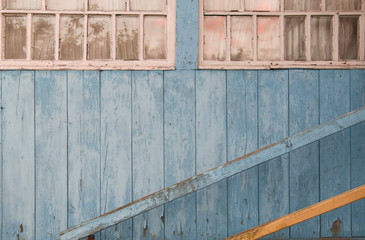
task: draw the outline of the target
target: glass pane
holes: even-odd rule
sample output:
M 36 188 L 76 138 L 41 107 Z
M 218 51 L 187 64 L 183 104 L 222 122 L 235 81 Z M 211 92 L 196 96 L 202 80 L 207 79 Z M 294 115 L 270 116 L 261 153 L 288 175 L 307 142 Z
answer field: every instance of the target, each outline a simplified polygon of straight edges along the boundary
M 332 17 L 328 16 L 313 16 L 311 20 L 311 52 L 312 60 L 332 60 Z
M 279 17 L 258 17 L 257 19 L 258 23 L 258 27 L 257 32 L 258 36 L 258 60 L 280 60 L 280 48 L 279 25 Z
M 246 0 L 245 3 L 245 10 L 248 11 L 279 11 L 280 9 L 280 1 L 278 0 Z
M 326 10 L 361 10 L 361 0 L 326 0 Z
M 33 49 L 33 55 L 32 59 L 39 60 L 54 60 L 55 46 L 55 16 L 35 15 L 33 18 L 33 41 L 32 45 Z
M 285 10 L 289 10 L 306 11 L 318 11 L 320 10 L 320 6 L 321 0 L 285 0 Z
M 166 10 L 166 0 L 130 0 L 130 6 L 131 10 L 146 10 L 146 11 L 150 10 L 154 10 L 161 11 Z
M 27 16 L 6 16 L 5 19 L 5 59 L 26 59 L 26 34 Z
M 210 17 L 204 17 L 204 59 L 207 60 L 215 60 L 224 61 L 226 58 L 226 17 L 222 16 L 212 16 Z
M 117 19 L 117 59 L 134 60 L 138 60 L 138 47 L 139 31 L 138 33 L 139 25 L 139 17 L 118 16 Z
M 339 55 L 340 59 L 357 59 L 359 58 L 358 53 L 358 17 L 340 17 L 339 28 Z
M 111 18 L 106 16 L 90 16 L 88 20 L 88 59 L 111 59 Z
M 42 1 L 40 0 L 5 0 L 5 9 L 41 9 L 42 3 Z
M 125 2 L 120 0 L 89 0 L 89 10 L 96 11 L 100 10 L 102 11 L 121 10 L 125 10 Z
M 303 16 L 288 16 L 286 17 L 285 18 L 285 59 L 288 60 L 306 60 L 306 56 L 305 33 L 305 17 Z
M 166 59 L 166 16 L 146 16 L 144 19 L 144 59 Z
M 204 10 L 209 11 L 220 11 L 218 10 L 225 11 L 239 10 L 241 9 L 240 2 L 242 1 L 238 0 L 204 0 Z
M 84 18 L 81 16 L 61 16 L 60 25 L 60 54 L 59 58 L 62 60 L 81 60 L 83 57 L 83 36 Z
M 83 6 L 84 0 L 47 0 L 47 9 L 54 10 L 83 10 L 84 8 L 84 4 Z
M 244 16 L 232 16 L 231 19 L 231 60 L 233 61 L 252 60 L 252 33 L 253 35 L 252 26 L 252 17 Z

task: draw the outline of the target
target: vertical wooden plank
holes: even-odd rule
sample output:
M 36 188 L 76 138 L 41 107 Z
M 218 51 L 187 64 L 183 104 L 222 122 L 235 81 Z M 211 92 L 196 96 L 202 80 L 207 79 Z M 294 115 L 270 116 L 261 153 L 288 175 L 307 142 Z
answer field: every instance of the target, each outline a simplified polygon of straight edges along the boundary
M 36 143 L 35 147 L 36 157 L 36 231 L 37 239 L 54 239 L 58 237 L 59 232 L 67 228 L 67 71 L 37 71 L 35 77 L 35 109 Z
M 258 149 L 257 128 L 257 71 L 227 71 L 227 113 L 228 155 L 229 161 L 254 151 Z M 233 176 L 228 179 L 228 237 L 258 225 L 258 167 L 255 167 Z
M 35 228 L 35 170 L 34 147 L 34 72 L 30 71 L 3 71 L 2 76 L 3 126 L 3 221 L 3 234 L 2 239 L 23 239 L 32 240 L 36 239 L 34 230 Z
M 69 197 L 68 202 L 68 226 L 70 227 L 100 215 L 100 120 L 99 71 L 68 71 L 68 116 L 69 120 L 68 139 L 68 154 L 69 159 L 68 164 L 68 192 Z M 100 234 L 95 237 L 99 238 Z
M 164 187 L 163 125 L 163 71 L 134 71 L 132 74 L 132 114 L 133 122 L 132 126 L 133 150 L 132 154 L 133 162 L 133 199 L 136 200 L 161 189 Z M 164 207 L 162 206 L 151 210 L 133 219 L 133 239 L 155 239 L 153 238 L 164 239 Z
M 365 183 L 365 176 L 363 172 L 365 168 L 365 123 L 362 123 L 358 125 L 351 128 L 351 189 L 359 186 Z M 365 70 L 351 70 L 350 74 L 351 88 L 350 90 L 351 94 L 351 111 L 359 108 L 365 106 Z M 352 236 L 355 237 L 365 236 L 365 230 L 364 226 L 365 220 L 365 199 L 359 201 L 352 204 Z
M 176 69 L 197 69 L 198 55 L 198 45 L 199 17 L 197 13 L 198 11 L 199 0 L 193 0 L 189 1 L 177 1 L 176 4 L 176 64 Z
M 226 162 L 226 92 L 226 71 L 198 71 L 196 78 L 196 150 L 197 158 L 196 160 L 197 174 Z M 197 239 L 221 239 L 227 236 L 227 180 L 223 180 L 197 192 Z
M 182 70 L 180 71 L 166 71 L 164 77 L 164 130 L 165 134 L 164 138 L 165 172 L 165 180 L 166 186 L 170 186 L 176 183 L 195 175 L 195 70 Z M 190 239 L 192 240 L 196 238 L 196 200 L 195 193 L 194 193 L 177 200 L 167 203 L 165 207 L 165 239 Z
M 289 70 L 289 136 L 316 126 L 319 124 L 319 83 L 317 70 Z M 290 158 L 290 213 L 319 202 L 319 143 L 316 142 L 296 150 L 289 154 Z M 290 238 L 319 238 L 320 232 L 319 217 L 317 217 L 291 227 Z
M 102 71 L 101 74 L 101 139 L 101 214 L 111 211 L 132 201 L 131 142 L 131 71 Z M 101 232 L 101 239 L 131 239 L 132 235 L 131 226 L 131 219 L 109 228 Z
M 348 129 L 320 140 L 320 200 L 324 200 L 351 189 L 350 188 L 350 130 Z M 350 111 L 349 70 L 320 70 L 320 123 L 322 123 L 346 113 Z M 348 205 L 325 214 L 321 215 L 321 237 L 340 237 L 351 236 L 351 210 L 350 205 Z
M 1 190 L 0 199 L 0 237 L 2 237 L 3 223 L 2 225 L 3 219 L 3 128 L 3 117 L 2 93 L 2 71 L 0 71 L 0 80 L 1 78 L 0 87 L 0 154 L 0 192 Z M 0 51 L 0 57 L 1 55 L 1 49 Z M 0 47 L 1 45 L 1 40 L 0 42 Z M 2 5 L 0 8 L 1 9 L 2 9 Z M 2 17 L 0 14 L 0 18 Z M 1 25 L 1 21 L 0 19 L 0 23 Z
M 275 142 L 288 136 L 288 70 L 268 71 L 258 71 L 258 95 L 259 127 L 259 148 L 263 147 Z M 259 225 L 280 217 L 289 213 L 289 162 L 288 155 L 285 154 L 259 166 Z M 284 239 L 289 238 L 289 230 L 285 229 L 274 234 L 267 236 L 267 238 L 279 238 Z

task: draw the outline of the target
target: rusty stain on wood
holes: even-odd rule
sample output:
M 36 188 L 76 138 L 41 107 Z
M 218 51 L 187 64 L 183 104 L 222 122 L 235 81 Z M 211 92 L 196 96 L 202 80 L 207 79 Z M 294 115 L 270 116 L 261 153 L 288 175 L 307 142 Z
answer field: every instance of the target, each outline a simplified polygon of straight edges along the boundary
M 332 226 L 331 229 L 332 235 L 333 237 L 337 237 L 338 235 L 341 231 L 341 225 L 342 223 L 340 219 L 338 217 L 337 220 L 334 221 Z
M 24 229 L 22 224 L 20 224 L 20 233 L 24 233 L 23 232 Z
M 95 240 L 95 236 L 93 235 L 89 235 L 86 240 Z

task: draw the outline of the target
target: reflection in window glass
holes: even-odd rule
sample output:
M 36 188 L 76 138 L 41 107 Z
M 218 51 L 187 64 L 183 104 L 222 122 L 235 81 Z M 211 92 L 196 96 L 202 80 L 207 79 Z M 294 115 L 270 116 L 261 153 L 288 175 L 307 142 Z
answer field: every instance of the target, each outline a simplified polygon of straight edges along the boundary
M 279 11 L 280 9 L 280 1 L 278 0 L 246 0 L 245 3 L 245 10 L 248 11 Z
M 233 61 L 252 60 L 252 39 L 253 35 L 252 26 L 252 17 L 248 16 L 232 16 L 231 19 L 231 60 Z
M 5 9 L 41 9 L 42 3 L 42 1 L 40 0 L 5 0 Z
M 359 57 L 358 54 L 358 17 L 343 17 L 341 16 L 339 20 L 340 20 L 339 25 L 339 55 L 340 59 L 356 59 Z
M 34 15 L 33 18 L 33 40 L 32 38 L 33 55 L 32 59 L 39 60 L 54 60 L 55 46 L 55 17 L 50 15 Z
M 144 19 L 144 59 L 166 59 L 166 16 L 146 16 Z
M 89 0 L 89 10 L 96 11 L 100 10 L 102 11 L 121 10 L 125 10 L 125 2 L 120 0 Z
M 139 21 L 138 17 L 130 16 L 118 16 L 117 19 L 117 59 L 132 60 L 138 60 L 138 43 L 139 35 L 138 31 L 139 25 Z
M 326 10 L 350 10 L 348 11 L 355 10 L 361 10 L 361 0 L 326 0 Z
M 83 32 L 84 18 L 81 16 L 61 16 L 60 27 L 60 54 L 59 58 L 62 60 L 81 60 L 83 57 Z
M 204 10 L 209 11 L 226 11 L 239 10 L 241 9 L 240 2 L 242 1 L 238 0 L 204 0 Z
M 303 16 L 289 16 L 285 17 L 285 60 L 305 60 L 306 58 L 305 33 L 305 17 Z
M 88 22 L 88 59 L 111 59 L 111 18 L 107 16 L 90 16 Z
M 224 61 L 226 57 L 226 17 L 222 16 L 213 16 L 209 17 L 204 17 L 204 60 L 215 60 Z
M 27 20 L 26 16 L 6 16 L 5 19 L 5 59 L 26 59 L 26 30 Z
M 280 60 L 280 48 L 279 25 L 279 17 L 258 17 L 257 20 L 258 21 L 257 28 L 258 42 L 257 40 L 258 48 L 258 60 Z
M 313 16 L 311 20 L 311 52 L 312 60 L 332 60 L 332 16 Z
M 84 8 L 84 4 L 83 6 L 84 0 L 47 0 L 47 9 L 54 10 L 83 10 Z
M 321 0 L 285 0 L 285 10 L 289 10 L 306 11 L 318 11 L 320 10 L 320 6 Z
M 159 11 L 166 10 L 166 0 L 130 0 L 131 11 L 132 10 L 146 10 L 146 11 L 150 10 L 154 10 Z

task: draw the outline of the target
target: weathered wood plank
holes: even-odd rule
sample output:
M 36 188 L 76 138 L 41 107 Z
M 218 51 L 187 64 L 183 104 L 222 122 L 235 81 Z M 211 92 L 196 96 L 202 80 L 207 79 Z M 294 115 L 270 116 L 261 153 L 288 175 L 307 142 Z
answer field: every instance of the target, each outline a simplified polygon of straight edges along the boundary
M 336 134 L 320 140 L 320 199 L 323 200 L 350 189 L 350 131 L 347 129 Z M 350 111 L 349 70 L 320 70 L 320 123 L 322 123 Z M 321 237 L 344 237 L 351 236 L 351 209 L 349 205 L 325 214 L 321 216 Z
M 3 207 L 3 154 L 2 154 L 0 156 L 0 190 L 2 194 L 0 196 L 0 237 L 4 236 L 2 235 L 3 229 L 2 230 L 3 223 L 2 225 Z M 3 130 L 3 123 L 2 119 L 3 114 L 2 95 L 2 71 L 0 71 L 0 80 L 1 78 L 0 87 L 0 130 L 0 136 L 3 136 L 2 134 Z M 0 137 L 0 150 L 1 154 L 3 151 L 3 141 L 2 137 Z
M 365 165 L 365 122 L 351 128 L 351 188 L 357 187 L 365 183 L 365 177 L 364 173 Z M 351 90 L 351 109 L 353 109 L 365 106 L 365 70 L 353 70 L 350 72 Z M 352 204 L 352 236 L 355 237 L 365 236 L 365 230 L 364 226 L 365 220 L 365 200 L 361 200 L 357 202 Z
M 317 126 L 319 123 L 319 73 L 315 70 L 289 70 L 289 136 L 297 132 Z M 293 151 L 289 154 L 290 160 L 290 212 L 293 212 L 318 202 L 319 200 L 319 143 L 316 142 Z M 321 218 L 317 217 L 294 226 L 290 230 L 290 238 L 319 238 L 320 230 L 319 219 Z
M 227 161 L 226 136 L 226 71 L 211 71 L 201 71 L 197 72 L 196 83 L 196 167 L 197 173 L 201 173 L 209 169 L 224 163 Z M 197 191 L 197 239 L 221 239 L 227 236 L 227 180 L 225 179 L 204 189 Z
M 2 239 L 20 239 L 35 240 L 35 183 L 34 134 L 34 72 L 30 71 L 4 71 L 2 75 L 3 136 L 3 216 L 3 234 Z
M 133 122 L 132 126 L 133 150 L 132 154 L 133 162 L 133 199 L 138 199 L 161 189 L 164 187 L 163 127 L 163 71 L 140 71 L 132 73 L 132 114 Z M 133 221 L 133 239 L 141 239 L 142 235 L 146 239 L 151 239 L 155 238 L 160 239 L 164 239 L 164 225 L 163 221 L 164 213 L 164 208 L 162 206 L 134 218 Z
M 227 110 L 228 160 L 231 160 L 254 151 L 258 149 L 257 110 L 257 71 L 227 71 Z M 228 236 L 235 234 L 258 225 L 258 167 L 255 167 L 233 176 L 228 179 Z
M 276 71 L 258 71 L 258 97 L 259 147 L 263 147 L 288 136 L 288 71 L 284 70 Z M 289 162 L 288 155 L 283 155 L 259 166 L 259 223 L 262 224 L 289 213 Z M 289 238 L 289 230 L 283 230 L 267 237 L 269 238 Z
M 87 219 L 93 218 L 100 215 L 100 119 L 100 100 L 99 71 L 87 71 L 83 72 L 77 71 L 68 71 L 68 116 L 69 120 L 68 137 L 68 154 L 69 159 L 68 166 L 68 185 L 68 225 L 73 226 Z M 101 235 L 97 234 L 96 239 Z
M 165 168 L 165 180 L 166 186 L 170 186 L 191 177 L 195 175 L 195 70 L 167 71 L 164 75 L 164 146 Z M 165 239 L 190 239 L 192 240 L 196 238 L 196 208 L 195 193 L 194 193 L 166 204 L 165 209 Z
M 61 230 L 67 227 L 67 124 L 67 71 L 40 71 L 35 73 L 35 109 L 36 143 L 35 147 L 36 159 L 36 232 L 37 239 L 55 239 Z
M 102 71 L 100 87 L 101 89 L 101 150 L 101 213 L 103 214 L 116 208 L 119 206 L 127 204 L 132 201 L 132 185 L 131 132 L 131 119 L 132 115 L 131 110 L 131 71 Z M 109 228 L 101 233 L 101 239 L 132 239 L 132 234 L 131 228 L 132 226 L 131 220 L 127 221 Z
M 94 219 L 88 221 L 60 233 L 60 239 L 65 240 L 76 239 L 98 231 L 122 221 L 181 197 L 200 189 L 204 188 L 212 184 L 238 173 L 258 165 L 276 157 L 282 155 L 299 148 L 323 138 L 334 134 L 359 123 L 365 121 L 365 107 L 352 112 L 318 126 L 287 138 L 229 162 L 218 167 L 197 175 L 191 178 L 145 197 L 141 199 L 137 200 L 132 203 L 121 207 Z

